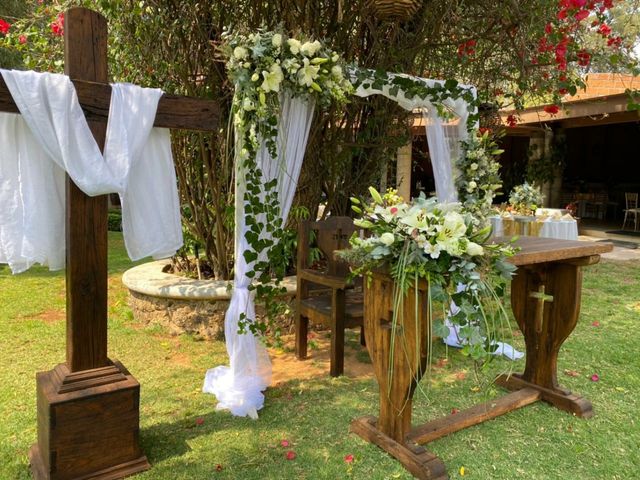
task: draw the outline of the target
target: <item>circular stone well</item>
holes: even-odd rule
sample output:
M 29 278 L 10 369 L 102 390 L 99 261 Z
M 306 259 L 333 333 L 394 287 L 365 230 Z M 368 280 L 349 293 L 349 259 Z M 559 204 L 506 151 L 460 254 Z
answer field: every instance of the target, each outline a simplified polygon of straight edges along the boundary
M 159 325 L 168 329 L 171 334 L 178 335 L 184 333 L 193 334 L 202 338 L 220 340 L 224 338 L 224 317 L 229 304 L 232 287 L 232 281 L 197 280 L 163 272 L 164 267 L 169 264 L 169 260 L 160 260 L 133 267 L 124 273 L 122 281 L 129 290 L 129 304 L 135 319 L 147 325 Z M 293 276 L 284 278 L 283 284 L 287 290 L 287 303 L 291 304 L 296 291 L 296 278 Z

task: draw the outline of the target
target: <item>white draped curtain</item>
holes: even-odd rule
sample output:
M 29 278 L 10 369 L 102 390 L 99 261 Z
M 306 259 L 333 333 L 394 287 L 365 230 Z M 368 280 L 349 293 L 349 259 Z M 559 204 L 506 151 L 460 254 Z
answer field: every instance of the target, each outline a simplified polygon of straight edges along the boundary
M 263 391 L 269 386 L 271 379 L 271 363 L 264 345 L 251 333 L 238 334 L 238 323 L 243 312 L 249 319 L 255 318 L 255 308 L 253 294 L 248 290 L 251 280 L 246 274 L 252 269 L 252 264 L 247 264 L 242 253 L 250 247 L 245 237 L 246 229 L 244 207 L 245 178 L 236 148 L 235 243 L 234 285 L 229 308 L 225 318 L 225 335 L 227 352 L 229 356 L 229 366 L 219 366 L 207 371 L 202 391 L 214 394 L 218 399 L 217 409 L 230 410 L 233 415 L 257 418 L 257 411 L 263 407 L 264 401 Z M 295 193 L 304 156 L 315 105 L 313 99 L 294 97 L 286 92 L 281 95 L 281 111 L 278 123 L 277 158 L 272 158 L 264 144 L 257 154 L 256 163 L 263 173 L 265 183 L 276 177 L 283 226 L 286 222 Z M 263 232 L 263 239 L 269 234 Z
M 8 263 L 14 273 L 24 271 L 37 262 L 54 269 L 63 268 L 65 263 L 64 211 L 65 207 L 64 182 L 65 171 L 85 194 L 92 196 L 118 192 L 123 204 L 123 232 L 128 255 L 134 260 L 150 255 L 160 259 L 170 256 L 183 244 L 177 188 L 168 129 L 152 129 L 162 91 L 125 84 L 113 84 L 104 151 L 103 155 L 91 134 L 72 82 L 64 75 L 23 71 L 0 70 L 20 114 L 0 113 L 0 256 L 0 263 Z

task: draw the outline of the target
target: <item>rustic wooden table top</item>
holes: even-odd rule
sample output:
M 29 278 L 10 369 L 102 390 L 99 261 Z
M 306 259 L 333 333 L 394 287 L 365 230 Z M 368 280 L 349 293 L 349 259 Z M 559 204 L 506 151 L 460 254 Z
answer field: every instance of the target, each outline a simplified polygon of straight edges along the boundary
M 556 239 L 540 237 L 534 237 L 522 236 L 514 243 L 522 249 L 513 257 L 509 259 L 510 263 L 518 266 L 572 259 L 591 256 L 613 251 L 613 244 L 606 242 L 591 242 L 567 240 Z M 508 242 L 510 239 L 506 237 L 499 237 L 494 240 L 497 242 Z

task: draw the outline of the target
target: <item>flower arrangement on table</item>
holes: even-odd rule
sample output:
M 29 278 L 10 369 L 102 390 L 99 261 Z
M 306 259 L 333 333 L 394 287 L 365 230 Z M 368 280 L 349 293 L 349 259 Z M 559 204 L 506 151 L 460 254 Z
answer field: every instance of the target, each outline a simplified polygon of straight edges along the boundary
M 396 296 L 404 295 L 409 287 L 420 279 L 428 282 L 429 302 L 440 305 L 444 318 L 452 300 L 459 308 L 458 314 L 448 316 L 452 324 L 460 326 L 459 333 L 464 344 L 463 353 L 483 362 L 495 348 L 494 343 L 498 329 L 508 323 L 501 301 L 504 285 L 515 269 L 506 259 L 515 253 L 510 245 L 486 243 L 490 234 L 490 227 L 479 228 L 470 213 L 465 211 L 460 203 L 439 203 L 435 198 L 427 198 L 423 195 L 406 204 L 392 189 L 383 195 L 370 187 L 372 202 L 367 204 L 352 198 L 354 211 L 362 216 L 353 223 L 369 232 L 370 236 L 364 238 L 354 235 L 350 241 L 352 249 L 337 253 L 341 258 L 351 264 L 354 274 L 367 274 L 385 268 L 396 282 Z M 442 319 L 433 321 L 433 333 L 443 337 L 448 336 L 449 332 Z
M 537 208 L 541 206 L 543 202 L 543 195 L 538 187 L 537 187 L 526 182 L 524 184 L 514 187 L 510 194 L 508 203 L 510 204 L 507 210 L 516 215 L 533 216 Z

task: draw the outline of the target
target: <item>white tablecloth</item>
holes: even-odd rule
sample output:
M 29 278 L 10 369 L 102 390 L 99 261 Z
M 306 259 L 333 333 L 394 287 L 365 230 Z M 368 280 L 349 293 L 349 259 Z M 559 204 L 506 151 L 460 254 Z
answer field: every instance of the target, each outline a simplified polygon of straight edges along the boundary
M 558 220 L 550 219 L 546 219 L 543 223 L 539 236 L 543 237 L 570 240 L 577 240 L 578 234 L 578 229 L 576 219 L 562 219 Z M 504 231 L 502 221 L 502 217 L 498 216 L 492 216 L 490 220 L 493 230 L 493 236 L 504 236 Z

